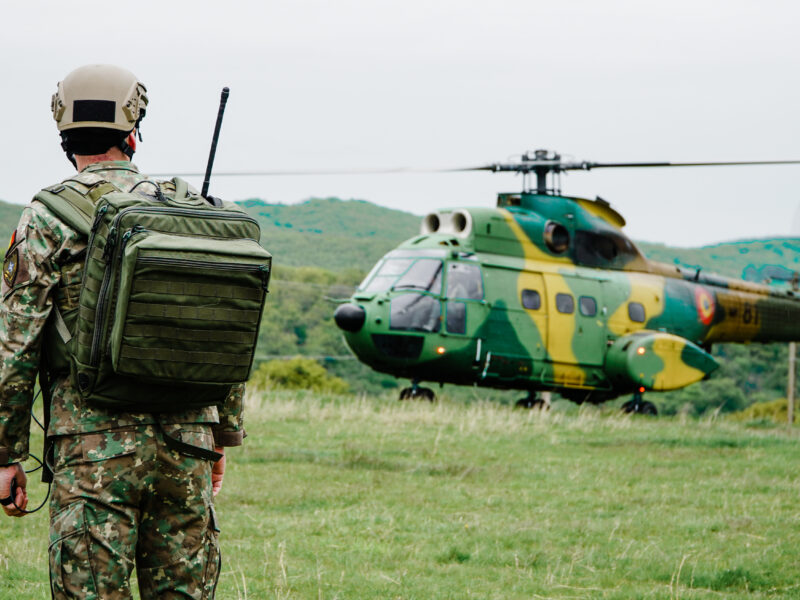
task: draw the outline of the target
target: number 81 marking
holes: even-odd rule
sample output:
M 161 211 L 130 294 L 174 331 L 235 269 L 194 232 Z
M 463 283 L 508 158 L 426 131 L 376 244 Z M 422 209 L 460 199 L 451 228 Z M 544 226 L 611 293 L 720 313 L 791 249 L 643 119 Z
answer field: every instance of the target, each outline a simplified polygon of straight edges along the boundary
M 757 326 L 759 322 L 759 312 L 756 306 L 745 302 L 743 309 L 742 316 L 742 320 L 744 324 L 748 325 L 752 324 Z

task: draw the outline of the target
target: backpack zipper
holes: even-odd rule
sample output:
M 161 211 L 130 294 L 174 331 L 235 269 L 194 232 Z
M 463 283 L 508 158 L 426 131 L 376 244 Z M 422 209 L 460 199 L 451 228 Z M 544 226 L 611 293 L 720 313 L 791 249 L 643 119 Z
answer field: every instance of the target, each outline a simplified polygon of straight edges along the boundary
M 160 257 L 139 257 L 137 262 L 149 264 L 157 264 L 181 267 L 219 269 L 229 271 L 258 271 L 262 280 L 262 288 L 267 291 L 270 269 L 267 265 L 261 264 L 244 264 L 227 262 L 223 263 L 208 261 L 204 261 L 189 259 L 175 259 Z
M 207 210 L 188 209 L 173 207 L 163 207 L 155 206 L 151 207 L 133 206 L 121 210 L 115 217 L 112 226 L 116 226 L 121 218 L 126 214 L 131 212 L 152 213 L 158 214 L 160 213 L 205 218 L 243 220 L 252 222 L 258 226 L 257 220 L 246 214 L 242 213 Z
M 102 330 L 104 326 L 104 315 L 108 292 L 111 281 L 111 276 L 113 269 L 114 260 L 108 260 L 107 256 L 115 253 L 106 251 L 116 243 L 116 228 L 112 225 L 107 241 L 112 239 L 113 234 L 113 241 L 104 248 L 103 259 L 106 260 L 106 266 L 102 283 L 98 296 L 98 302 L 96 307 L 95 322 L 91 348 L 90 353 L 90 366 L 96 367 L 99 361 L 99 350 L 102 337 Z M 138 224 L 123 234 L 121 243 L 114 257 L 121 261 L 126 246 L 131 237 L 135 234 L 141 233 L 147 231 Z

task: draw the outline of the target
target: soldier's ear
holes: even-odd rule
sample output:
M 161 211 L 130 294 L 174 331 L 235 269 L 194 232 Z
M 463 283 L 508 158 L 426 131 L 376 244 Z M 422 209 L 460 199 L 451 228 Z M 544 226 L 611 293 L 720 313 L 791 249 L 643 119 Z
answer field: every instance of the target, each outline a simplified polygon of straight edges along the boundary
M 131 149 L 135 152 L 137 148 L 137 142 L 135 134 L 136 134 L 136 129 L 135 129 L 131 131 L 127 137 L 126 142 Z

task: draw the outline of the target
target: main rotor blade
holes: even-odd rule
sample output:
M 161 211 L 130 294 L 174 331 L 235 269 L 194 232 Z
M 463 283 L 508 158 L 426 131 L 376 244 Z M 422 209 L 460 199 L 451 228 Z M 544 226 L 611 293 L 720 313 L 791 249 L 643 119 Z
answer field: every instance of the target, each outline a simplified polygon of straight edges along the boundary
M 701 162 L 684 162 L 680 163 L 670 162 L 603 163 L 590 162 L 572 163 L 564 163 L 561 168 L 564 170 L 589 170 L 599 168 L 631 168 L 642 167 L 646 168 L 651 167 L 691 167 L 714 166 L 742 166 L 765 165 L 779 165 L 800 164 L 800 160 L 774 160 L 772 161 L 723 161 Z
M 578 170 L 587 171 L 600 168 L 643 168 L 666 167 L 734 166 L 783 165 L 800 164 L 800 160 L 748 161 L 722 161 L 700 162 L 645 162 L 603 163 L 586 161 L 576 162 L 572 161 L 568 162 L 557 159 L 546 159 L 504 163 L 496 163 L 473 167 L 447 169 L 447 171 L 478 171 L 527 173 L 538 172 L 556 172 Z
M 393 174 L 447 173 L 480 171 L 501 172 L 518 172 L 527 173 L 539 170 L 553 171 L 590 170 L 602 168 L 641 168 L 674 167 L 733 166 L 783 165 L 800 164 L 800 160 L 746 161 L 680 162 L 645 162 L 603 163 L 586 161 L 578 162 L 563 162 L 559 160 L 535 160 L 511 163 L 498 163 L 469 167 L 441 168 L 420 168 L 412 167 L 294 170 L 221 171 L 212 174 L 216 177 L 302 176 L 374 175 Z M 173 176 L 190 177 L 204 177 L 204 172 L 172 172 L 168 173 L 150 173 L 155 177 L 169 177 Z

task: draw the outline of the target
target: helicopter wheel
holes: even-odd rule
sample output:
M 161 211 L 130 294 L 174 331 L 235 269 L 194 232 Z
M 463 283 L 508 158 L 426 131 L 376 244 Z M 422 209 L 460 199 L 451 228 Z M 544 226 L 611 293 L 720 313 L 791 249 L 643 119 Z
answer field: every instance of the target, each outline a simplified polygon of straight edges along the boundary
M 621 408 L 625 413 L 629 414 L 631 413 L 652 416 L 657 416 L 658 414 L 657 407 L 651 402 L 635 398 L 623 404 Z
M 551 409 L 549 403 L 544 400 L 533 395 L 529 395 L 529 396 L 521 399 L 516 402 L 515 405 L 516 408 L 532 409 L 537 409 L 543 411 Z
M 652 403 L 648 401 L 641 402 L 639 413 L 645 415 L 653 416 L 657 416 L 658 412 L 656 406 Z
M 421 387 L 417 389 L 417 394 L 413 397 L 423 400 L 427 400 L 431 403 L 435 401 L 435 393 L 429 388 Z
M 400 401 L 407 400 L 427 400 L 430 402 L 435 402 L 435 393 L 429 388 L 414 386 L 402 388 L 399 398 Z

